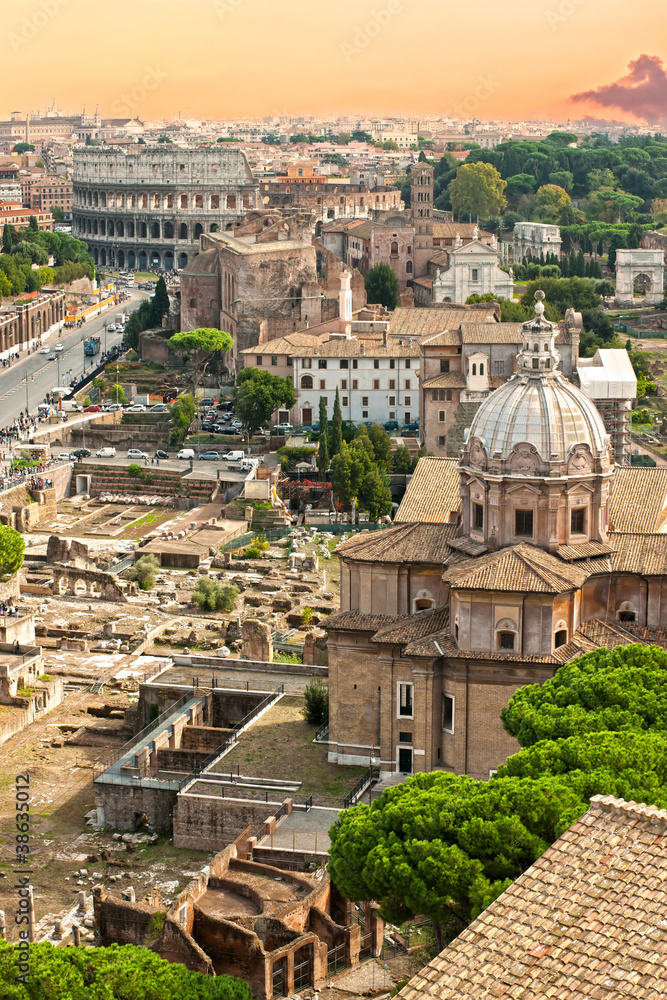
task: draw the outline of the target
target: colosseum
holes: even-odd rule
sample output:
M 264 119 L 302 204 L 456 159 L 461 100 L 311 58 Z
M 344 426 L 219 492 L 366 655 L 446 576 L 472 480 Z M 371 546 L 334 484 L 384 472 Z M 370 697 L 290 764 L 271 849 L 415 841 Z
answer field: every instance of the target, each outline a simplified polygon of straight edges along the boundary
M 73 204 L 73 235 L 85 241 L 96 264 L 139 270 L 149 267 L 182 268 L 198 253 L 200 234 L 230 229 L 247 212 L 261 205 L 260 194 L 244 152 L 234 148 L 177 148 L 139 144 L 126 150 L 103 147 L 74 147 Z

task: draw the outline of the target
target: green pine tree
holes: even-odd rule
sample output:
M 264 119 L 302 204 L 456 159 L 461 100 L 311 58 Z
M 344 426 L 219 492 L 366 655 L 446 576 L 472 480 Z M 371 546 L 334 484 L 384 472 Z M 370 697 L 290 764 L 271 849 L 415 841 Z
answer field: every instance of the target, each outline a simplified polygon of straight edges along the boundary
M 9 254 L 11 252 L 13 244 L 13 228 L 10 224 L 5 224 L 3 229 L 2 244 L 3 253 Z
M 165 279 L 161 276 L 158 280 L 154 294 L 150 301 L 150 322 L 152 326 L 158 327 L 162 325 L 163 316 L 169 312 L 169 300 Z
M 583 249 L 580 249 L 577 255 L 576 260 L 576 274 L 581 277 L 585 276 L 585 262 Z
M 342 417 L 342 412 L 338 387 L 336 391 L 333 413 L 333 424 L 332 435 L 331 456 L 332 458 L 338 454 L 341 450 L 343 442 Z
M 567 256 L 563 254 L 563 257 L 558 261 L 558 265 L 560 268 L 562 277 L 570 277 L 569 261 Z
M 320 478 L 325 479 L 329 464 L 328 431 L 328 421 L 326 397 L 321 396 L 319 402 L 319 443 L 317 461 Z
M 600 256 L 604 254 L 603 243 L 602 239 L 600 239 L 597 246 L 597 254 Z

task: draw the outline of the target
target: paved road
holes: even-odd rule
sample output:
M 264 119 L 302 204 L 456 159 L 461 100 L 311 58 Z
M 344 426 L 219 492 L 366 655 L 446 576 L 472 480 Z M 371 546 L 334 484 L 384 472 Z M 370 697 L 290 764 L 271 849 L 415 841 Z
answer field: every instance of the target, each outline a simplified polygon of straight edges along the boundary
M 226 463 L 219 461 L 202 461 L 194 460 L 194 471 L 200 476 L 214 480 L 217 478 L 217 470 L 223 470 L 225 480 L 232 479 L 245 480 L 247 472 L 242 473 L 238 470 L 228 470 Z M 118 451 L 115 458 L 97 458 L 94 450 L 90 458 L 82 460 L 82 464 L 126 467 L 131 463 L 145 465 L 141 460 L 128 458 L 126 452 Z M 160 460 L 160 467 L 170 471 L 187 472 L 190 467 L 190 461 L 176 460 L 174 451 L 172 460 Z M 151 449 L 147 452 L 149 456 L 148 468 L 150 468 L 150 460 L 155 450 Z
M 64 348 L 55 361 L 48 361 L 48 357 L 39 353 L 28 355 L 21 353 L 21 359 L 12 363 L 9 368 L 0 368 L 0 426 L 8 426 L 27 406 L 30 413 L 36 413 L 38 404 L 42 402 L 46 393 L 61 383 L 68 369 L 72 369 L 72 377 L 83 372 L 84 358 L 82 341 L 90 336 L 102 335 L 102 350 L 105 346 L 104 324 L 114 322 L 115 314 L 122 310 L 131 312 L 148 293 L 132 288 L 130 299 L 105 311 L 99 316 L 88 320 L 82 328 L 73 330 L 62 330 L 59 335 L 55 332 L 43 343 L 52 350 L 57 343 L 62 343 Z M 106 334 L 106 350 L 122 340 L 122 331 Z M 86 359 L 88 369 L 91 359 Z

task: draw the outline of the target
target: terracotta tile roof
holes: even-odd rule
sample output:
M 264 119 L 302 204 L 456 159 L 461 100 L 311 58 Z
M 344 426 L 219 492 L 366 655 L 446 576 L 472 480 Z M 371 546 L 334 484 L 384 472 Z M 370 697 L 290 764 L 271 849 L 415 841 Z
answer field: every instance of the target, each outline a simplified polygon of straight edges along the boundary
M 626 802 L 607 796 L 595 796 L 588 811 L 437 957 L 408 982 L 399 995 L 404 1000 L 490 1000 L 627 1000 L 663 1000 L 667 995 L 667 939 L 664 906 L 667 890 L 667 811 Z
M 393 644 L 417 641 L 449 627 L 449 607 L 442 607 L 420 612 L 414 615 L 406 622 L 387 626 L 376 633 L 371 640 L 373 642 Z
M 437 375 L 422 383 L 422 388 L 466 388 L 466 383 L 465 375 L 460 372 L 450 372 Z
M 429 262 L 447 269 L 449 267 L 450 259 L 450 254 L 446 249 L 442 248 L 437 250 L 429 259 Z
M 434 237 L 443 238 L 455 238 L 458 233 L 463 238 L 472 240 L 474 229 L 477 227 L 472 223 L 446 222 L 433 222 L 433 233 Z M 479 237 L 482 242 L 491 238 L 492 234 L 483 230 L 479 230 Z
M 622 466 L 615 469 L 610 507 L 610 522 L 616 532 L 626 532 L 653 533 L 667 530 L 666 514 L 667 500 L 667 468 L 647 468 Z
M 445 524 L 451 521 L 458 512 L 460 505 L 460 479 L 456 469 L 457 459 L 445 458 L 424 457 L 420 459 L 396 514 L 394 523 L 416 522 Z
M 355 610 L 345 612 L 341 611 L 329 616 L 321 623 L 321 627 L 326 630 L 356 631 L 374 633 L 388 625 L 395 625 L 403 621 L 408 622 L 411 616 L 407 615 L 399 616 L 392 616 L 362 613 Z
M 421 308 L 407 307 L 399 307 L 391 314 L 390 331 L 391 335 L 419 337 L 435 335 L 445 330 L 458 329 L 462 322 L 484 323 L 489 316 L 491 322 L 495 322 L 492 304 L 456 307 L 449 304 L 442 307 Z
M 619 645 L 624 646 L 636 641 L 628 631 L 626 627 L 606 619 L 591 619 L 580 624 L 573 638 L 580 638 L 587 641 L 597 647 L 613 648 Z
M 589 557 L 594 557 L 611 553 L 617 546 L 594 541 L 569 545 L 560 545 L 557 551 L 557 556 L 565 561 L 573 561 Z
M 303 331 L 298 331 L 242 350 L 240 353 L 244 355 L 251 355 L 268 354 L 277 355 L 282 354 L 291 355 L 297 352 L 300 348 L 314 346 L 320 341 L 321 336 Z
M 522 325 L 518 323 L 509 323 L 461 322 L 461 334 L 462 344 L 522 344 Z
M 394 338 L 389 338 L 387 345 L 383 345 L 382 338 L 374 339 L 367 337 L 353 337 L 349 339 L 342 337 L 329 340 L 318 339 L 313 346 L 305 346 L 291 353 L 296 357 L 325 358 L 350 357 L 397 358 L 419 358 L 420 348 L 419 341 L 415 339 L 410 344 L 407 338 L 400 341 Z
M 507 375 L 489 375 L 489 385 L 491 389 L 495 389 L 503 385 L 508 381 L 511 376 Z
M 667 534 L 653 533 L 636 533 L 612 532 L 609 537 L 611 546 L 615 550 L 611 556 L 611 566 L 613 571 L 620 572 L 635 573 L 652 576 L 660 576 L 667 575 Z
M 582 586 L 590 573 L 577 564 L 564 563 L 548 553 L 529 544 L 521 544 L 469 560 L 464 566 L 447 569 L 443 575 L 443 580 L 448 581 L 453 589 L 500 591 L 519 593 L 565 593 Z
M 367 533 L 363 532 L 338 546 L 336 552 L 339 556 L 362 562 L 441 564 L 449 552 L 448 542 L 457 528 L 455 524 L 431 524 L 407 523 L 396 527 Z
M 460 346 L 461 342 L 460 329 L 446 329 L 437 334 L 422 339 L 422 345 L 431 347 L 444 346 Z

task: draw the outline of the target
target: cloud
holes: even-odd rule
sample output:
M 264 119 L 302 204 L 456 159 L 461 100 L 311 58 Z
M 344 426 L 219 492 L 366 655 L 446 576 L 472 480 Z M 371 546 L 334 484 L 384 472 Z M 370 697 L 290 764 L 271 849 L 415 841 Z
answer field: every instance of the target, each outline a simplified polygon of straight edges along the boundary
M 629 73 L 617 81 L 597 88 L 572 95 L 570 100 L 574 102 L 591 102 L 601 107 L 618 108 L 650 122 L 664 121 L 666 116 L 667 100 L 667 73 L 659 57 L 642 54 L 636 60 L 629 62 Z

